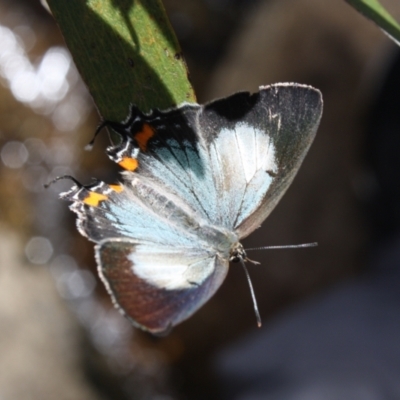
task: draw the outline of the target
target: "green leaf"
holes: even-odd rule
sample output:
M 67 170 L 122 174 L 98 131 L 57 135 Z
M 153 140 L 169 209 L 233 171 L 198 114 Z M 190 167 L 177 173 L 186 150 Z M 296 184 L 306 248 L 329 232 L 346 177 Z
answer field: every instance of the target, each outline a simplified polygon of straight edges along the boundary
M 129 104 L 133 103 L 145 112 L 153 108 L 164 109 L 185 102 L 196 102 L 195 95 L 188 78 L 187 68 L 182 56 L 180 48 L 160 0 L 48 0 L 49 6 L 63 34 L 67 45 L 82 77 L 87 85 L 100 112 L 105 119 L 114 120 L 123 120 L 128 113 Z
M 400 25 L 380 3 L 378 0 L 345 0 L 361 13 L 365 16 L 373 21 L 383 30 L 400 46 Z

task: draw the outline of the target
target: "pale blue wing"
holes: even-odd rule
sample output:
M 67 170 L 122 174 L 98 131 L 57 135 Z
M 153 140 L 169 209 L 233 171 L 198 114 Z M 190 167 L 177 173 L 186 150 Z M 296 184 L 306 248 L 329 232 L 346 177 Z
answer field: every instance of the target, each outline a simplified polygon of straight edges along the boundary
M 62 194 L 62 197 L 72 202 L 71 208 L 78 216 L 77 225 L 80 232 L 94 242 L 99 242 L 105 239 L 114 238 L 130 238 L 142 242 L 154 243 L 165 246 L 190 248 L 195 247 L 208 249 L 212 243 L 213 252 L 220 251 L 227 257 L 231 244 L 237 239 L 233 233 L 211 226 L 194 211 L 181 199 L 140 174 L 134 174 L 130 179 L 119 185 L 107 185 L 102 181 L 90 186 L 74 186 L 69 192 Z
M 100 274 L 116 305 L 135 325 L 152 333 L 161 333 L 166 332 L 174 326 L 188 318 L 195 312 L 214 294 L 225 278 L 228 268 L 228 262 L 218 257 L 215 253 L 187 248 L 157 246 L 119 239 L 101 241 L 96 247 L 96 256 Z
M 119 145 L 110 147 L 107 152 L 112 160 L 122 165 L 125 158 L 132 158 L 138 161 L 138 167 L 132 172 L 125 172 L 124 177 L 127 182 L 138 174 L 160 188 L 161 192 L 173 194 L 188 206 L 200 218 L 206 220 L 209 225 L 215 223 L 219 214 L 218 205 L 218 194 L 215 186 L 212 167 L 209 162 L 208 150 L 200 140 L 201 134 L 198 119 L 202 106 L 195 104 L 186 104 L 173 110 L 164 111 L 154 110 L 148 115 L 142 113 L 136 108 L 132 106 L 130 118 L 123 124 L 111 122 L 107 124 L 122 136 L 122 141 Z

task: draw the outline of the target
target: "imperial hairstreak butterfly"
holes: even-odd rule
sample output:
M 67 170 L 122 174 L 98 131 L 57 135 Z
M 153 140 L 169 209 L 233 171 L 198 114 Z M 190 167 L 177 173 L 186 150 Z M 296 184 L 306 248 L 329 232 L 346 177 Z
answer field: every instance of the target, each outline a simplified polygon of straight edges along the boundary
M 122 138 L 119 144 L 108 147 L 107 155 L 124 169 L 119 184 L 99 182 L 85 186 L 78 183 L 60 197 L 72 202 L 71 210 L 77 214 L 77 225 L 80 233 L 96 243 L 95 250 L 99 273 L 115 304 L 136 326 L 153 333 L 162 333 L 188 318 L 210 299 L 225 279 L 230 261 L 247 261 L 246 254 L 240 242 L 260 225 L 273 209 L 292 181 L 314 138 L 322 114 L 322 98 L 319 91 L 309 86 L 285 83 L 262 87 L 257 94 L 242 92 L 204 105 L 187 104 L 165 111 L 154 110 L 147 115 L 132 105 L 128 119 L 122 123 L 105 121 L 99 128 L 108 126 Z

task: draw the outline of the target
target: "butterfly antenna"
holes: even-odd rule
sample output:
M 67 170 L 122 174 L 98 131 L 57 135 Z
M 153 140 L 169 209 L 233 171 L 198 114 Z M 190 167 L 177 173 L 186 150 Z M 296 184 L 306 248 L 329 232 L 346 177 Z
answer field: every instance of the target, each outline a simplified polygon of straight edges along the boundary
M 281 249 L 289 249 L 306 248 L 319 246 L 317 242 L 312 242 L 314 243 L 308 243 L 293 245 L 270 246 L 259 247 L 255 248 L 247 248 L 245 249 L 246 251 L 259 250 Z
M 109 124 L 109 121 L 105 120 L 97 127 L 97 128 L 91 141 L 85 146 L 85 150 L 87 151 L 91 151 L 92 149 L 97 136 L 101 130 Z
M 69 175 L 63 175 L 65 176 L 60 176 L 53 179 L 53 180 L 46 184 L 44 184 L 44 186 L 46 189 L 50 186 L 56 182 L 60 180 L 67 179 L 72 180 L 75 184 L 76 186 L 80 187 L 84 186 L 82 184 L 73 177 Z
M 241 258 L 240 257 L 240 262 L 244 269 L 249 286 L 252 299 L 253 303 L 254 310 L 257 322 L 257 326 L 260 327 L 262 326 L 261 318 L 259 312 L 257 302 L 254 291 L 253 287 L 248 270 L 247 269 L 243 259 Z

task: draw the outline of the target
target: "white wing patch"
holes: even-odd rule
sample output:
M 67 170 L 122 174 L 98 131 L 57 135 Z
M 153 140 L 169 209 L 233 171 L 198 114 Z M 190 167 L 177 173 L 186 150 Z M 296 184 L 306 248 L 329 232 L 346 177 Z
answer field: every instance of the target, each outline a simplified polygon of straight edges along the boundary
M 217 192 L 219 193 L 219 224 L 234 230 L 261 202 L 272 182 L 274 176 L 278 171 L 278 167 L 275 153 L 275 147 L 269 135 L 265 132 L 244 122 L 240 122 L 235 125 L 234 129 L 223 128 L 220 132 L 210 148 L 210 159 L 213 169 Z
M 165 248 L 160 249 L 151 245 L 140 245 L 140 251 L 131 253 L 128 257 L 132 264 L 133 273 L 148 283 L 158 288 L 169 290 L 180 290 L 192 288 L 196 286 L 200 286 L 214 271 L 214 261 L 215 255 L 211 255 L 204 252 L 187 249 Z
M 243 122 L 237 124 L 235 127 L 235 135 L 243 169 L 244 171 L 246 182 L 249 183 L 255 175 L 258 170 L 277 172 L 277 165 L 275 155 L 275 149 L 269 136 L 262 131 Z M 232 132 L 228 129 L 223 129 L 218 137 L 217 141 L 222 140 L 221 146 L 230 146 L 232 139 Z

